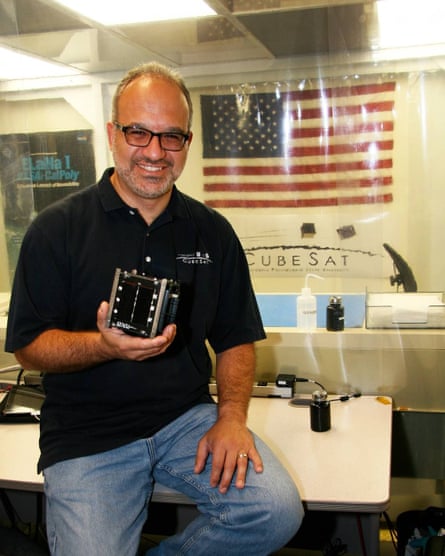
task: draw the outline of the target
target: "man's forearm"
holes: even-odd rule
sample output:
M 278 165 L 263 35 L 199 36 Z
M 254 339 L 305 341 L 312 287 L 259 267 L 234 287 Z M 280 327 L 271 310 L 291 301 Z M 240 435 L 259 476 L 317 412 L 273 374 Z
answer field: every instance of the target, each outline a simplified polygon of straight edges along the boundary
M 216 364 L 216 376 L 218 391 L 218 395 L 219 417 L 224 417 L 235 418 L 239 421 L 247 421 L 247 413 L 253 385 L 255 369 L 255 353 L 253 344 L 244 344 L 225 351 L 217 355 Z
M 118 359 L 136 361 L 144 361 L 149 358 L 156 357 L 165 352 L 173 342 L 176 334 L 176 326 L 172 324 L 167 325 L 159 336 L 152 338 L 146 338 L 129 335 L 120 330 L 107 326 L 108 303 L 103 301 L 98 308 L 97 317 L 97 331 L 68 331 L 57 329 L 46 330 L 28 345 L 15 352 L 16 358 L 24 368 L 51 373 L 73 372 L 86 369 L 107 361 Z
M 100 333 L 96 331 L 86 332 L 71 332 L 55 329 L 45 331 L 27 346 L 16 351 L 15 355 L 18 361 L 24 368 L 46 372 L 75 372 L 106 361 L 107 357 L 102 345 Z

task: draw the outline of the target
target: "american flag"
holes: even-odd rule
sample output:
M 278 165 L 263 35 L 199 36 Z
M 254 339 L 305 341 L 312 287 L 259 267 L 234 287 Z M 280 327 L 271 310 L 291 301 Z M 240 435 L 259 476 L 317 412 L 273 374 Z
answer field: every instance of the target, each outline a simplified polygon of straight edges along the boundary
M 216 208 L 256 207 L 272 208 L 316 207 L 378 203 L 390 203 L 393 199 L 392 184 L 395 81 L 345 86 L 318 82 L 315 87 L 283 92 L 244 92 L 201 96 L 203 155 L 204 199 L 206 204 Z

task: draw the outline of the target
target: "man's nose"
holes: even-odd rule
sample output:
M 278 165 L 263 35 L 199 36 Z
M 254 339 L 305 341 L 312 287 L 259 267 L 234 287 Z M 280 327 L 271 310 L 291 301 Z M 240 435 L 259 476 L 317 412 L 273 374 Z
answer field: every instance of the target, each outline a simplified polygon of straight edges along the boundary
M 161 156 L 165 153 L 165 149 L 162 148 L 160 136 L 156 135 L 153 135 L 150 140 L 150 141 L 147 146 L 143 147 L 144 151 L 145 152 L 149 152 L 151 158 L 159 158 L 159 154 Z

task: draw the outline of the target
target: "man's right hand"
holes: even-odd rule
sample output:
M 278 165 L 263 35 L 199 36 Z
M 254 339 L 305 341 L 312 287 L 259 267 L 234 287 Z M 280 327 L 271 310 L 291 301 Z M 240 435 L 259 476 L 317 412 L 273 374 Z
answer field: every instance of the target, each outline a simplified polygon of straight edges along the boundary
M 176 324 L 170 324 L 165 327 L 161 335 L 151 338 L 144 338 L 130 335 L 119 329 L 115 328 L 111 328 L 107 326 L 107 316 L 109 304 L 104 301 L 100 305 L 97 314 L 97 326 L 100 333 L 104 349 L 109 355 L 111 359 L 120 359 L 142 361 L 148 358 L 157 356 L 165 352 L 173 341 L 176 335 Z

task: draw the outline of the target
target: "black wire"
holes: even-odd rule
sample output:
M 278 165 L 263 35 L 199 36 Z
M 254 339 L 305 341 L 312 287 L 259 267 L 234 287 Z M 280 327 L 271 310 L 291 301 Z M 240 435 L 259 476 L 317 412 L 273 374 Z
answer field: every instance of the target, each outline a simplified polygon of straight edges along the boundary
M 20 368 L 20 370 L 17 376 L 16 384 L 19 385 L 20 383 L 21 378 L 24 372 L 24 368 Z
M 316 384 L 324 391 L 326 391 L 325 387 L 319 382 L 316 381 L 312 379 L 306 378 L 304 378 L 294 377 L 294 382 L 308 382 Z
M 398 533 L 388 513 L 384 511 L 384 512 L 381 513 L 385 520 L 390 534 L 391 540 L 391 541 L 396 552 L 397 554 L 399 548 L 398 543 L 399 545 L 398 538 Z
M 353 393 L 342 395 L 337 398 L 328 401 L 333 402 L 338 401 L 343 402 L 347 401 L 352 398 L 356 398 L 361 397 L 362 394 L 359 392 L 353 392 Z M 299 377 L 294 377 L 294 382 L 308 382 L 316 384 L 324 391 L 326 392 L 326 390 L 324 386 L 319 382 L 312 379 Z
M 361 397 L 362 394 L 359 392 L 355 392 L 357 393 L 346 394 L 334 399 L 328 400 L 332 402 L 338 401 L 343 402 L 347 401 L 352 398 L 356 398 Z

